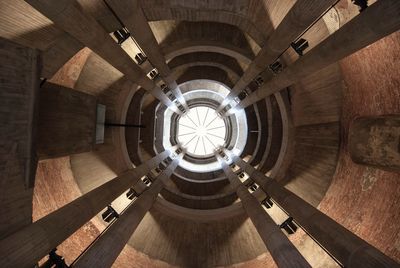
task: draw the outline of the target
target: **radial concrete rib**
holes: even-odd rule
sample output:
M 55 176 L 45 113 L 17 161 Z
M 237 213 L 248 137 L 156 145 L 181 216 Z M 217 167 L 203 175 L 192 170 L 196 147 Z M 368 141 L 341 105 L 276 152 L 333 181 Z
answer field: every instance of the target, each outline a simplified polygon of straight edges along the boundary
M 153 66 L 156 68 L 169 88 L 174 92 L 177 98 L 186 109 L 188 108 L 181 92 L 176 82 L 173 77 L 170 69 L 166 63 L 165 57 L 162 53 L 158 43 L 150 27 L 138 0 L 107 0 L 107 2 L 130 32 L 143 50 Z
M 259 52 L 256 57 L 233 88 L 229 95 L 228 94 L 227 102 L 238 95 L 254 78 L 271 64 L 289 47 L 291 43 L 307 29 L 319 16 L 336 2 L 336 0 L 298 0 L 289 11 L 277 28 L 271 35 L 266 43 Z
M 170 151 L 166 150 L 136 168 L 129 171 L 113 179 L 69 203 L 61 208 L 53 212 L 6 238 L 0 241 L 0 267 L 34 267 L 38 261 L 71 235 L 115 199 L 132 186 L 143 176 L 147 174 L 169 155 Z
M 400 1 L 396 0 L 378 1 L 372 5 L 323 41 L 302 57 L 251 94 L 238 104 L 240 107 L 244 108 L 297 82 L 306 76 L 318 71 L 352 54 L 384 37 L 400 29 Z
M 72 264 L 72 267 L 83 268 L 85 267 L 90 268 L 95 267 L 100 268 L 104 267 L 105 268 L 111 267 L 138 226 L 147 212 L 151 209 L 158 195 L 176 168 L 183 154 L 181 154 L 176 158 L 175 158 L 167 168 L 161 173 L 157 177 L 148 190 L 141 194 L 123 213 L 95 242 Z
M 215 154 L 222 168 L 229 180 L 232 186 L 236 188 L 236 192 L 242 203 L 243 207 L 253 223 L 256 229 L 277 265 L 279 267 L 287 268 L 298 267 L 311 267 L 308 263 L 286 236 L 280 229 L 272 219 L 264 210 L 256 197 L 253 196 L 242 183 L 237 176 L 222 158 L 219 154 Z
M 55 23 L 60 28 L 78 40 L 97 54 L 126 76 L 127 78 L 141 86 L 148 91 L 161 102 L 175 111 L 179 111 L 176 107 L 155 83 L 147 77 L 143 71 L 123 50 L 98 23 L 93 17 L 84 13 L 79 5 L 76 1 L 66 0 L 53 1 L 51 0 L 25 0 L 32 6 Z
M 357 236 L 335 221 L 293 193 L 282 186 L 276 181 L 257 170 L 239 157 L 228 151 L 224 152 L 230 156 L 235 164 L 248 174 L 251 179 L 255 181 L 268 196 L 269 196 L 284 210 L 320 245 L 344 267 L 356 268 L 361 267 L 365 268 L 388 267 L 400 267 L 396 262 L 362 239 Z

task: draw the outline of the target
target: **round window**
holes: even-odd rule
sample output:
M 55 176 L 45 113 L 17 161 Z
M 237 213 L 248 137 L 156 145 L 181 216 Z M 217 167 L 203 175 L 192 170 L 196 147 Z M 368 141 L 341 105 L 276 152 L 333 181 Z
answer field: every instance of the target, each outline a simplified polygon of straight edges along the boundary
M 214 154 L 215 149 L 225 144 L 226 132 L 226 126 L 224 120 L 218 115 L 214 109 L 204 106 L 197 106 L 192 108 L 178 119 L 177 140 L 183 148 L 185 148 L 187 153 L 197 157 L 208 157 Z

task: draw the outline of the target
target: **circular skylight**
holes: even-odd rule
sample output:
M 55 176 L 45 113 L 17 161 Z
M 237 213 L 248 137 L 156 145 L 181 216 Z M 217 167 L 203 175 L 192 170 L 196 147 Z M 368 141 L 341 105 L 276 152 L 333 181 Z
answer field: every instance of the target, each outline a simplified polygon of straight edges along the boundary
M 186 149 L 186 152 L 199 157 L 207 157 L 214 154 L 215 149 L 225 144 L 226 128 L 224 120 L 218 115 L 214 109 L 204 106 L 198 106 L 192 108 L 178 119 L 177 139 L 181 146 Z

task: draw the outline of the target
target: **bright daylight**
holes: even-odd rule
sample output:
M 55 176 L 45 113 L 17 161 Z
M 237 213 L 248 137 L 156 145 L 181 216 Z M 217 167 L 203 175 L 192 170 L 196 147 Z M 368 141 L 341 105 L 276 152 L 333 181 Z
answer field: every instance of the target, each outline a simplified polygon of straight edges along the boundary
M 214 153 L 214 149 L 224 144 L 225 142 L 226 127 L 223 119 L 217 115 L 214 109 L 203 106 L 198 106 L 191 109 L 179 119 L 178 126 L 178 141 L 190 154 L 203 157 Z

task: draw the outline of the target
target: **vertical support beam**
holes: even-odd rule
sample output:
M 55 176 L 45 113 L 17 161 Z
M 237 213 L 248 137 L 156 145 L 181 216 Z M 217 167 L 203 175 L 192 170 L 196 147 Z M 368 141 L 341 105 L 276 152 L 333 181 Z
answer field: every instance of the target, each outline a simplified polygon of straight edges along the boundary
M 98 239 L 74 262 L 72 266 L 78 268 L 104 267 L 105 268 L 111 267 L 145 215 L 152 207 L 158 195 L 173 172 L 176 168 L 183 154 L 174 159 L 168 167 L 161 173 L 157 177 L 148 190 L 141 194 L 125 211 Z
M 396 0 L 386 0 L 384 1 L 378 1 L 372 5 L 323 41 L 302 57 L 251 94 L 238 104 L 240 107 L 244 108 L 260 100 L 293 84 L 307 76 L 328 66 L 333 63 L 338 61 L 390 34 L 400 29 L 400 1 Z
M 55 248 L 100 211 L 130 187 L 134 185 L 141 177 L 147 174 L 169 155 L 170 151 L 166 150 L 136 168 L 121 175 L 78 198 L 59 209 L 53 212 L 6 238 L 0 241 L 0 267 L 32 267 L 44 256 L 48 254 L 51 250 Z
M 282 186 L 276 181 L 266 176 L 244 161 L 237 156 L 229 154 L 232 158 L 234 163 L 242 169 L 262 188 L 264 192 L 275 200 L 289 215 L 293 217 L 298 224 L 339 262 L 345 267 L 356 268 L 361 267 L 365 268 L 388 267 L 400 267 L 397 263 L 374 247 L 366 242 L 308 203 Z
M 355 163 L 374 167 L 394 172 L 400 172 L 400 115 L 385 115 L 387 116 L 363 117 L 355 119 L 350 126 L 349 133 L 349 140 L 348 145 L 350 156 Z
M 219 154 L 215 154 L 223 170 L 240 199 L 246 212 L 255 226 L 260 236 L 261 237 L 278 267 L 311 267 L 308 263 L 289 240 L 272 219 L 264 210 L 258 201 L 247 189 L 241 182 L 237 176 L 222 158 Z
M 0 216 L 0 239 L 31 223 L 33 189 L 37 163 L 35 147 L 37 116 L 37 108 L 40 67 L 38 63 L 39 54 L 37 50 L 31 49 L 0 38 L 0 143 Z
M 290 45 L 294 40 L 298 37 L 315 21 L 337 1 L 335 0 L 299 0 L 294 4 L 277 28 L 271 35 L 265 45 L 259 52 L 253 62 L 251 63 L 242 76 L 235 85 L 229 95 L 230 98 L 237 96 L 246 86 L 279 57 Z
M 59 27 L 88 47 L 122 73 L 133 82 L 138 84 L 151 93 L 155 97 L 168 107 L 178 110 L 169 99 L 155 83 L 147 77 L 143 71 L 117 44 L 93 17 L 84 13 L 78 3 L 74 0 L 61 0 L 57 1 L 47 0 L 25 0 L 32 6 L 55 23 Z
M 107 2 L 123 23 L 143 50 L 151 63 L 159 72 L 168 87 L 173 90 L 177 98 L 187 110 L 188 108 L 184 98 L 175 80 L 174 80 L 170 69 L 166 62 L 164 55 L 162 53 L 158 43 L 150 27 L 141 7 L 139 0 L 107 0 Z
M 96 121 L 96 108 L 97 100 L 94 96 L 57 85 L 46 82 L 40 90 L 37 147 L 38 156 L 42 159 L 58 157 L 79 153 L 90 151 L 93 149 L 95 143 Z

